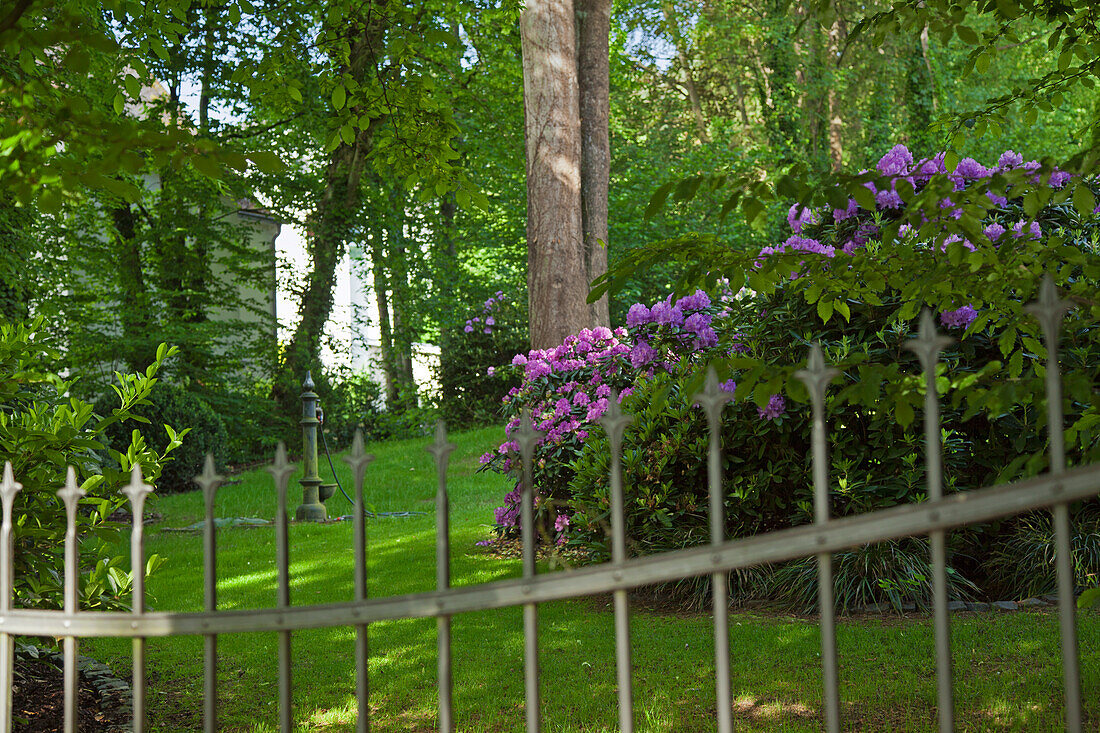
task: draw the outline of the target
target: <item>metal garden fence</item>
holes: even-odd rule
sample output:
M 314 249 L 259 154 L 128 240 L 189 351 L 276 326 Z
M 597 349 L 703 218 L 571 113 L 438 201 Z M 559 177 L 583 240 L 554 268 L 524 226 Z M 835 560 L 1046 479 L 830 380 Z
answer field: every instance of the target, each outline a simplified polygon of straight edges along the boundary
M 217 611 L 214 505 L 216 491 L 223 482 L 209 458 L 204 473 L 196 479 L 205 496 L 205 610 L 200 613 L 148 613 L 144 607 L 142 506 L 150 490 L 136 467 L 125 492 L 132 505 L 133 612 L 81 612 L 77 602 L 78 542 L 74 521 L 81 492 L 71 471 L 59 495 L 67 509 L 64 610 L 32 610 L 12 607 L 12 505 L 20 486 L 7 465 L 0 486 L 4 520 L 0 529 L 0 733 L 12 730 L 13 636 L 23 635 L 63 637 L 66 733 L 76 732 L 77 647 L 80 637 L 130 637 L 133 641 L 133 712 L 135 733 L 146 730 L 145 639 L 192 634 L 204 637 L 204 730 L 217 730 L 217 639 L 220 634 L 278 631 L 279 722 L 282 732 L 293 729 L 291 643 L 294 631 L 326 627 L 356 627 L 355 660 L 359 731 L 369 731 L 368 624 L 384 620 L 436 617 L 438 625 L 438 727 L 447 733 L 454 731 L 450 617 L 458 613 L 514 606 L 524 607 L 526 731 L 540 731 L 538 604 L 607 591 L 613 593 L 620 730 L 634 730 L 627 589 L 695 576 L 712 575 L 717 731 L 733 731 L 726 575 L 737 568 L 817 556 L 825 729 L 833 733 L 841 729 L 831 552 L 893 538 L 929 535 L 932 558 L 938 724 L 940 731 L 953 731 L 952 669 L 945 562 L 945 534 L 951 529 L 1040 508 L 1051 508 L 1054 520 L 1066 729 L 1074 733 L 1082 730 L 1082 692 L 1079 672 L 1074 583 L 1070 559 L 1069 504 L 1100 493 L 1100 464 L 1066 470 L 1057 335 L 1066 307 L 1049 278 L 1044 281 L 1039 301 L 1027 307 L 1041 322 L 1047 354 L 1046 387 L 1049 431 L 1049 473 L 1037 477 L 943 497 L 936 363 L 948 339 L 936 333 L 930 314 L 923 314 L 918 337 L 906 344 L 921 360 L 927 392 L 924 419 L 928 501 L 839 519 L 830 518 L 824 396 L 836 370 L 825 365 L 820 348 L 815 345 L 798 377 L 807 385 L 812 405 L 812 453 L 815 523 L 741 539 L 725 540 L 718 425 L 721 412 L 730 396 L 718 388 L 713 372 L 698 400 L 707 414 L 710 433 L 708 464 L 710 544 L 631 560 L 626 554 L 620 445 L 631 417 L 622 413 L 615 399 L 602 422 L 608 433 L 611 452 L 610 494 L 612 553 L 610 562 L 562 573 L 536 575 L 531 463 L 538 435 L 526 414 L 518 436 L 523 467 L 522 578 L 451 588 L 446 472 L 451 445 L 441 424 L 429 449 L 438 467 L 437 514 L 437 589 L 432 592 L 368 599 L 363 488 L 365 472 L 373 457 L 365 453 L 359 435 L 346 459 L 354 475 L 355 598 L 345 603 L 293 607 L 290 602 L 287 527 L 287 484 L 294 469 L 281 445 L 270 471 L 277 491 L 276 537 L 278 585 L 276 606 L 266 609 Z

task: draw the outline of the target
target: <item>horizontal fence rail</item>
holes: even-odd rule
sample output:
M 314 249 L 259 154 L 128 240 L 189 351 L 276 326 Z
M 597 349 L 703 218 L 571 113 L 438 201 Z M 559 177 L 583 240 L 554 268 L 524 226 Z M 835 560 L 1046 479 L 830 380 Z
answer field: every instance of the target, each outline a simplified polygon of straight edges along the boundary
M 951 496 L 940 501 L 895 507 L 857 516 L 830 520 L 826 526 L 809 525 L 742 539 L 729 540 L 718 546 L 702 546 L 629 560 L 618 567 L 600 565 L 526 578 L 493 581 L 476 585 L 354 602 L 283 608 L 184 613 L 146 613 L 139 619 L 120 612 L 101 612 L 72 615 L 50 610 L 12 609 L 0 617 L 0 632 L 21 635 L 74 635 L 84 637 L 126 637 L 137 634 L 148 637 L 278 631 L 358 625 L 380 621 L 431 617 L 566 599 L 663 582 L 843 550 L 881 540 L 925 534 L 1096 496 L 1100 489 L 1100 465 L 1071 470 L 1057 478 L 1045 476 Z
M 204 731 L 217 731 L 217 636 L 226 633 L 278 632 L 278 719 L 281 732 L 292 729 L 292 640 L 294 631 L 331 627 L 355 627 L 357 731 L 369 731 L 368 629 L 377 621 L 433 617 L 437 619 L 439 730 L 450 733 L 456 728 L 452 694 L 451 616 L 462 613 L 522 605 L 524 622 L 525 726 L 530 733 L 540 731 L 538 603 L 609 592 L 613 594 L 619 729 L 628 733 L 634 728 L 628 589 L 709 574 L 713 591 L 716 731 L 733 731 L 726 577 L 736 569 L 809 557 L 817 558 L 821 643 L 824 729 L 839 733 L 841 723 L 832 574 L 832 553 L 893 538 L 930 536 L 938 727 L 943 732 L 954 730 L 953 689 L 946 579 L 946 535 L 952 529 L 1038 509 L 1051 509 L 1054 520 L 1066 729 L 1078 733 L 1082 725 L 1081 699 L 1068 504 L 1100 494 L 1100 464 L 1067 470 L 1062 439 L 1063 417 L 1057 355 L 1058 327 L 1067 308 L 1046 276 L 1037 302 L 1027 307 L 1041 322 L 1047 354 L 1046 379 L 1050 439 L 1049 474 L 943 497 L 939 409 L 934 376 L 941 349 L 951 341 L 936 333 L 930 313 L 923 312 L 917 337 L 905 345 L 920 357 L 926 391 L 924 421 L 928 501 L 842 518 L 831 518 L 825 392 L 838 371 L 826 365 L 820 346 L 812 346 L 806 366 L 795 375 L 806 384 L 812 406 L 813 524 L 737 539 L 724 539 L 725 520 L 721 470 L 720 416 L 731 396 L 719 389 L 713 369 L 696 400 L 706 413 L 710 436 L 708 471 L 710 544 L 631 560 L 627 556 L 623 505 L 622 437 L 630 421 L 613 395 L 602 423 L 609 437 L 611 562 L 542 575 L 536 572 L 532 469 L 533 451 L 541 436 L 526 409 L 515 437 L 521 453 L 522 578 L 452 587 L 446 471 L 452 450 L 441 422 L 429 450 L 439 471 L 436 498 L 436 591 L 378 598 L 368 598 L 364 476 L 374 457 L 366 454 L 359 434 L 346 460 L 353 473 L 355 588 L 352 601 L 310 606 L 291 606 L 286 487 L 294 468 L 281 444 L 270 470 L 277 495 L 276 538 L 277 591 L 273 609 L 217 610 L 215 499 L 223 480 L 210 459 L 196 481 L 204 494 L 204 611 L 199 613 L 146 612 L 144 605 L 143 503 L 151 490 L 136 465 L 124 490 L 132 505 L 133 604 L 131 612 L 82 612 L 78 606 L 79 541 L 74 523 L 81 496 L 72 468 L 59 495 L 66 508 L 64 610 L 21 609 L 13 606 L 13 501 L 21 487 L 7 464 L 0 482 L 0 733 L 12 731 L 13 636 L 56 636 L 64 641 L 65 733 L 77 731 L 76 664 L 79 637 L 127 637 L 133 639 L 134 732 L 142 733 L 145 723 L 145 639 L 190 634 L 204 637 Z

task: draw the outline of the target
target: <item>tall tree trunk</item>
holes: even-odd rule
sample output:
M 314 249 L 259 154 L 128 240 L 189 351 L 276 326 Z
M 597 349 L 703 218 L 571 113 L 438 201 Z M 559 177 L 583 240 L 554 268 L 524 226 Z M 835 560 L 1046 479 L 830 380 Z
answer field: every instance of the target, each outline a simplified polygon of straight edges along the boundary
M 523 61 L 526 153 L 529 320 L 533 348 L 553 347 L 588 324 L 586 265 L 582 232 L 580 179 L 581 147 L 576 69 L 574 14 L 571 0 L 529 0 L 520 20 Z
M 404 191 L 400 184 L 395 184 L 391 191 L 388 215 L 387 240 L 389 259 L 390 290 L 392 295 L 393 335 L 393 373 L 397 382 L 397 398 L 400 410 L 415 405 L 416 391 L 412 365 L 413 325 L 408 260 L 404 229 L 405 225 L 405 202 Z
M 351 144 L 342 142 L 331 152 L 324 176 L 324 185 L 311 216 L 306 249 L 310 259 L 310 271 L 299 302 L 299 322 L 285 350 L 283 363 L 274 384 L 273 394 L 282 414 L 292 413 L 298 394 L 298 387 L 307 369 L 317 368 L 322 334 L 331 312 L 336 265 L 344 255 L 361 202 L 360 183 L 370 145 L 371 131 L 370 127 L 358 130 Z M 354 78 L 362 78 L 368 67 L 372 67 L 381 42 L 381 28 L 378 21 L 363 22 L 350 49 L 348 70 Z
M 837 89 L 837 67 L 842 39 L 842 30 L 839 16 L 833 19 L 828 31 L 828 52 L 830 79 L 827 97 L 828 137 L 829 158 L 833 172 L 838 172 L 842 169 L 843 149 L 842 135 L 843 127 Z
M 119 316 L 122 333 L 123 357 L 130 371 L 142 370 L 155 359 L 155 350 L 149 338 L 149 324 L 150 306 L 141 254 L 141 245 L 137 235 L 134 211 L 129 204 L 122 204 L 111 211 L 114 230 L 115 255 L 118 266 L 116 272 L 120 298 Z
M 387 408 L 395 409 L 398 399 L 398 378 L 394 371 L 393 340 L 388 292 L 389 280 L 381 217 L 376 217 L 371 236 L 371 265 L 372 279 L 379 319 L 381 365 L 383 372 Z
M 581 146 L 581 187 L 582 221 L 587 277 L 589 282 L 608 271 L 608 197 L 610 162 L 609 135 L 609 58 L 610 0 L 576 0 L 578 35 L 577 58 Z M 589 305 L 591 326 L 610 326 L 608 295 Z

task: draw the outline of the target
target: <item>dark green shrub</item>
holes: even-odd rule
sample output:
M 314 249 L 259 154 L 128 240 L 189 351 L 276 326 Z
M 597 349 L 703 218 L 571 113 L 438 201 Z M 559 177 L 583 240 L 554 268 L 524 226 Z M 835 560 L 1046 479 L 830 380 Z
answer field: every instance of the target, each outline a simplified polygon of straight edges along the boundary
M 41 318 L 26 324 L 0 324 L 0 464 L 11 462 L 15 479 L 23 485 L 13 505 L 14 585 L 16 606 L 57 609 L 62 607 L 66 515 L 56 491 L 63 485 L 67 467 L 72 466 L 86 495 L 79 503 L 77 530 L 81 544 L 80 606 L 84 609 L 127 610 L 130 585 L 129 560 L 115 552 L 122 535 L 118 525 L 107 521 L 110 515 L 128 502 L 119 489 L 129 481 L 132 465 L 140 463 L 145 480 L 160 489 L 161 466 L 172 459 L 166 455 L 179 447 L 179 433 L 169 428 L 167 445 L 163 452 L 151 449 L 139 433 L 115 450 L 105 449 L 103 433 L 121 423 L 134 424 L 134 412 L 154 393 L 155 375 L 165 360 L 176 352 L 162 345 L 144 374 L 119 375 L 115 399 L 102 416 L 95 413 L 92 405 L 70 395 L 75 379 L 62 380 L 51 367 L 60 357 L 43 331 Z M 158 567 L 162 558 L 151 556 L 148 568 Z
M 528 342 L 526 310 L 521 303 L 499 291 L 487 296 L 484 304 L 465 315 L 465 321 L 457 320 L 443 326 L 447 331 L 438 375 L 440 386 L 440 414 L 451 427 L 470 427 L 488 425 L 500 418 L 500 396 L 519 384 L 518 375 L 501 367 L 509 363 L 514 354 L 526 350 Z
M 149 395 L 144 404 L 134 409 L 134 416 L 146 422 L 135 428 L 153 450 L 163 451 L 168 441 L 164 426 L 171 425 L 189 429 L 180 446 L 173 454 L 173 460 L 164 465 L 158 485 L 159 494 L 174 493 L 196 489 L 193 479 L 202 472 L 205 455 L 212 452 L 218 465 L 223 465 L 229 449 L 229 436 L 221 417 L 200 397 L 182 388 L 170 385 L 161 385 Z M 125 444 L 131 436 L 128 427 L 117 423 L 108 428 L 105 434 L 110 446 L 115 448 Z M 97 411 L 107 411 L 107 397 L 97 401 Z
M 319 395 L 323 393 L 321 404 L 325 417 L 325 430 L 330 444 L 335 451 L 337 445 L 342 448 L 350 444 L 357 429 L 362 429 L 366 439 L 389 438 L 388 427 L 383 424 L 383 389 L 367 372 L 331 375 L 324 378 L 326 383 L 318 389 Z

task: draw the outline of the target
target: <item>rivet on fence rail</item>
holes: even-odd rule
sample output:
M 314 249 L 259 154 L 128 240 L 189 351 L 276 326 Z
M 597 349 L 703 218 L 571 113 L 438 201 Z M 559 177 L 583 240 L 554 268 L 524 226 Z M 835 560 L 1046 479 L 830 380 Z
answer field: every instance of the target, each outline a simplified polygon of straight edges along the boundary
M 2 523 L 0 527 L 0 617 L 4 616 L 12 609 L 13 583 L 13 558 L 12 517 L 15 497 L 22 488 L 22 484 L 15 481 L 10 461 L 5 461 L 2 480 L 0 480 L 0 500 L 3 512 Z M 0 733 L 11 733 L 12 727 L 13 651 L 14 646 L 12 635 L 0 632 Z
M 719 388 L 715 369 L 712 365 L 708 370 L 704 391 L 695 395 L 693 399 L 702 406 L 707 417 L 709 433 L 708 468 L 710 534 L 712 546 L 719 546 L 723 543 L 725 526 L 724 495 L 721 478 L 721 439 L 720 420 L 722 411 L 733 395 Z M 722 571 L 711 574 L 711 586 L 713 605 L 715 644 L 716 682 L 716 696 L 719 733 L 732 733 L 732 697 L 728 624 L 729 614 L 727 591 L 728 572 Z
M 1052 510 L 1056 544 L 1056 571 L 1059 601 L 1059 618 L 1065 691 L 1066 727 L 1070 733 L 1078 733 L 1082 728 L 1081 691 L 1076 616 L 1075 585 L 1071 554 L 1071 529 L 1068 503 L 1055 504 Z M 1052 277 L 1048 272 L 1042 279 L 1038 300 L 1025 306 L 1026 310 L 1039 320 L 1047 353 L 1046 380 L 1050 474 L 1059 476 L 1065 473 L 1064 423 L 1061 382 L 1058 364 L 1058 348 L 1059 332 L 1065 313 L 1073 307 L 1071 303 L 1060 298 Z
M 208 453 L 205 459 L 203 473 L 193 479 L 203 492 L 205 513 L 203 545 L 204 549 L 204 609 L 208 614 L 217 610 L 216 590 L 217 585 L 216 562 L 216 529 L 214 519 L 214 503 L 217 490 L 224 482 L 224 476 L 217 474 L 212 454 Z M 217 728 L 217 634 L 206 634 L 204 639 L 204 733 L 213 733 Z
M 121 490 L 130 499 L 132 518 L 131 542 L 132 600 L 132 612 L 136 624 L 145 611 L 144 605 L 145 597 L 144 585 L 145 571 L 143 536 L 143 515 L 145 499 L 154 488 L 143 481 L 140 465 L 133 464 L 130 483 Z M 143 733 L 146 724 L 145 685 L 145 650 L 143 637 L 135 636 L 133 640 L 133 677 L 132 684 L 133 706 L 133 733 Z
M 939 503 L 943 495 L 942 447 L 940 437 L 941 428 L 936 380 L 936 370 L 940 352 L 955 340 L 937 333 L 931 311 L 925 307 L 921 315 L 917 338 L 906 341 L 904 347 L 918 355 L 923 370 L 925 385 L 924 427 L 925 435 L 925 469 L 928 500 Z M 933 608 L 937 680 L 937 715 L 941 733 L 948 733 L 953 730 L 952 664 L 946 576 L 946 534 L 943 529 L 930 532 L 930 551 L 932 562 Z
M 375 459 L 374 455 L 365 453 L 362 431 L 357 428 L 350 453 L 343 459 L 352 471 L 354 487 L 353 527 L 354 531 L 355 585 L 355 601 L 365 601 L 368 594 L 366 524 L 366 510 L 363 493 L 365 472 L 368 465 Z M 369 729 L 369 677 L 368 673 L 369 641 L 368 624 L 361 624 L 356 626 L 356 688 L 358 709 L 356 733 L 367 733 Z
M 276 557 L 278 584 L 277 589 L 277 608 L 286 608 L 290 606 L 289 586 L 288 529 L 287 506 L 287 488 L 290 476 L 297 468 L 288 461 L 285 446 L 281 441 L 277 448 L 274 464 L 267 468 L 274 478 L 277 496 L 277 508 L 275 520 L 276 538 Z M 279 714 L 280 728 L 283 733 L 289 733 L 292 727 L 291 631 L 281 631 L 279 637 L 278 655 L 279 673 Z
M 829 384 L 840 372 L 834 368 L 825 366 L 821 343 L 815 343 L 810 347 L 807 368 L 796 371 L 795 376 L 806 385 L 812 403 L 812 458 L 814 487 L 815 525 L 823 526 L 828 523 L 830 515 L 828 462 L 824 410 L 825 393 Z M 837 651 L 833 579 L 831 553 L 817 553 L 818 577 L 818 598 L 820 621 L 822 668 L 826 730 L 830 733 L 839 733 L 840 727 Z
M 600 421 L 607 433 L 610 449 L 610 493 L 612 548 L 612 562 L 619 566 L 627 560 L 622 476 L 622 441 L 625 429 L 633 421 L 633 417 L 622 412 L 617 391 L 612 391 L 609 398 L 609 408 Z M 626 589 L 616 589 L 613 593 L 616 648 L 616 662 L 620 729 L 621 733 L 633 733 L 632 671 L 628 598 Z
M 437 591 L 445 591 L 450 588 L 449 504 L 446 482 L 446 475 L 449 455 L 457 447 L 447 440 L 445 422 L 439 419 L 436 426 L 435 441 L 425 449 L 434 456 L 437 467 L 438 483 L 436 497 L 436 551 Z M 450 615 L 440 615 L 437 620 L 439 719 L 438 730 L 442 733 L 452 733 L 454 729 L 452 691 L 451 629 Z
M 535 447 L 543 434 L 534 429 L 530 408 L 525 407 L 522 412 L 520 427 L 514 436 L 521 452 L 523 483 L 521 493 L 521 531 L 524 578 L 533 578 L 536 573 L 536 548 L 537 540 L 534 522 L 534 497 L 532 461 Z M 524 607 L 526 725 L 528 733 L 539 733 L 541 724 L 539 710 L 539 685 L 537 604 L 527 603 Z

